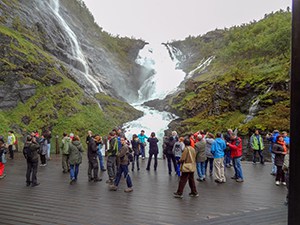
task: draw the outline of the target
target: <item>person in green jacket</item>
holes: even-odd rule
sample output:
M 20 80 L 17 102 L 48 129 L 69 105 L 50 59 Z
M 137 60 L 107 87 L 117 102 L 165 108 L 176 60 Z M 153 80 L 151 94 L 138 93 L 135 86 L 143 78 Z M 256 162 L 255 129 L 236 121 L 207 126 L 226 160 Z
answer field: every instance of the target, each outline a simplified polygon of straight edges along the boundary
M 262 154 L 262 152 L 264 148 L 263 140 L 261 135 L 259 134 L 259 130 L 256 129 L 254 134 L 250 137 L 250 142 L 251 148 L 253 151 L 253 164 L 256 164 L 256 156 L 258 151 L 260 158 L 260 163 L 263 164 L 264 164 L 264 158 Z
M 71 185 L 74 184 L 77 180 L 78 175 L 79 171 L 79 166 L 82 162 L 82 156 L 83 148 L 79 138 L 78 135 L 75 135 L 72 141 L 69 145 L 69 156 L 70 172 L 70 176 L 71 180 L 70 183 Z
M 63 173 L 68 173 L 70 171 L 69 160 L 69 147 L 71 140 L 67 133 L 63 133 L 63 138 L 60 146 L 60 150 L 62 154 L 62 165 Z

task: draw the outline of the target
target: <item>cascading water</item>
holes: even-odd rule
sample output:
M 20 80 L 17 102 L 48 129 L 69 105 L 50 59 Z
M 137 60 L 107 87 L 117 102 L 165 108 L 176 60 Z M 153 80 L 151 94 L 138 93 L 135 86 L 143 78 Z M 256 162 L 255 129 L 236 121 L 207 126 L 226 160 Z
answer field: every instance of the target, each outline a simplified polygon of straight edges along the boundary
M 87 82 L 85 82 L 87 87 L 86 88 L 90 90 L 92 93 L 103 92 L 104 92 L 99 81 L 97 81 L 94 77 L 89 74 L 88 64 L 79 44 L 77 37 L 70 27 L 60 14 L 59 10 L 60 8 L 59 0 L 50 0 L 49 4 L 54 14 L 63 28 L 63 30 L 67 32 L 71 46 L 72 55 L 77 61 L 83 65 L 82 70 L 80 70 L 84 77 Z
M 151 132 L 155 132 L 157 137 L 159 140 L 159 156 L 162 157 L 162 149 L 164 130 L 166 130 L 169 123 L 177 117 L 169 112 L 161 112 L 142 105 L 145 102 L 154 99 L 163 99 L 169 94 L 177 90 L 178 87 L 185 77 L 185 73 L 183 71 L 176 69 L 178 62 L 176 58 L 177 57 L 171 58 L 165 46 L 161 44 L 153 45 L 148 44 L 140 51 L 136 62 L 141 65 L 146 67 L 149 69 L 154 70 L 154 75 L 147 79 L 141 87 L 139 91 L 139 98 L 138 102 L 131 104 L 136 108 L 144 112 L 144 116 L 134 121 L 125 124 L 124 126 L 127 138 L 131 139 L 133 134 L 139 134 L 142 129 L 144 130 L 148 137 Z
M 187 77 L 188 78 L 192 77 L 197 70 L 199 74 L 201 72 L 203 71 L 209 66 L 211 62 L 215 57 L 216 56 L 211 56 L 205 60 L 203 58 L 199 64 L 194 70 L 190 71 Z

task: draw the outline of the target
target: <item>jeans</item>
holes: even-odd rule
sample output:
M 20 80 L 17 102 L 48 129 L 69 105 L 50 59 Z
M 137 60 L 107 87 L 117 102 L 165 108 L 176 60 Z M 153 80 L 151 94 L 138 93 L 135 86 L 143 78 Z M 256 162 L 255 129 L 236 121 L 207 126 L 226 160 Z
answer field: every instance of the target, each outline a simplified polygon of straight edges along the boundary
M 74 164 L 76 165 L 70 165 L 70 176 L 71 180 L 77 180 L 78 175 L 79 171 L 79 164 Z
M 197 162 L 196 166 L 197 164 L 197 172 L 198 176 L 200 179 L 204 179 L 205 177 L 205 162 Z
M 140 169 L 139 164 L 139 155 L 134 154 L 134 156 L 132 164 L 132 171 L 134 171 L 134 165 L 136 161 L 137 170 L 138 169 L 139 170 Z
M 241 164 L 241 158 L 243 157 L 239 156 L 241 157 L 237 157 L 233 158 L 233 166 L 235 171 L 235 175 L 234 175 L 238 180 L 238 178 L 243 179 L 243 176 Z
M 210 175 L 212 175 L 213 169 L 213 164 L 214 158 L 207 158 L 207 160 L 205 162 L 205 175 L 207 171 L 208 162 L 210 164 L 209 167 L 209 171 Z
M 145 147 L 143 143 L 140 144 L 140 149 L 142 157 L 144 158 L 145 156 Z
M 97 152 L 98 156 L 100 165 L 100 169 L 102 170 L 105 169 L 104 164 L 103 155 L 102 157 L 102 152 L 100 151 Z
M 118 186 L 119 183 L 123 172 L 124 174 L 124 178 L 125 178 L 127 183 L 127 187 L 130 188 L 132 187 L 132 183 L 131 179 L 129 175 L 128 169 L 128 165 L 120 165 L 118 169 L 118 170 L 115 181 L 115 186 Z
M 149 170 L 150 168 L 152 157 L 154 154 L 154 170 L 158 169 L 157 168 L 157 163 L 158 165 L 157 160 L 157 155 L 159 154 L 155 153 L 157 154 L 149 153 L 149 155 L 147 167 L 146 169 Z
M 180 162 L 179 161 L 180 157 L 177 156 L 175 157 L 177 165 L 176 168 L 176 172 L 179 177 L 180 177 L 181 173 L 180 168 Z
M 174 154 L 166 154 L 168 165 L 168 170 L 170 175 L 172 171 L 172 167 L 171 162 L 172 162 L 174 167 L 174 171 L 176 171 L 176 166 L 177 168 L 175 156 Z
M 271 153 L 272 163 L 272 169 L 271 173 L 276 174 L 277 172 L 277 168 L 275 164 L 275 154 L 273 153 Z
M 253 163 L 256 163 L 256 159 L 257 151 L 260 157 L 260 163 L 264 163 L 264 158 L 262 154 L 262 150 L 253 150 Z

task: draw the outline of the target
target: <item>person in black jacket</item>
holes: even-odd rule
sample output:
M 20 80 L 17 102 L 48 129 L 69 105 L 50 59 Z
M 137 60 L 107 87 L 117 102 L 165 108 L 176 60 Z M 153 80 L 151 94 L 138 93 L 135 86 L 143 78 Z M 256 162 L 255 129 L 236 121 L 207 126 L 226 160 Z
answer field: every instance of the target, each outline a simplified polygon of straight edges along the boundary
M 159 140 L 155 137 L 155 133 L 153 131 L 147 141 L 149 142 L 149 155 L 148 162 L 146 170 L 150 170 L 150 167 L 153 154 L 154 156 L 154 169 L 156 172 L 157 166 L 157 162 L 158 148 L 158 144 L 157 144 Z
M 172 131 L 172 135 L 170 136 L 168 140 L 165 144 L 164 153 L 165 154 L 167 158 L 168 166 L 169 175 L 171 175 L 172 171 L 172 167 L 171 162 L 172 162 L 174 167 L 174 171 L 176 171 L 177 166 L 175 156 L 173 152 L 173 147 L 174 145 L 178 140 L 177 132 L 176 131 Z
M 33 187 L 37 186 L 40 184 L 37 182 L 37 178 L 38 158 L 38 151 L 40 147 L 35 138 L 35 137 L 28 136 L 27 139 L 27 140 L 24 146 L 23 153 L 27 163 L 26 182 L 26 186 L 30 186 L 31 185 Z M 31 180 L 30 178 L 31 176 Z
M 98 172 L 99 168 L 98 163 L 98 153 L 97 155 L 98 149 L 97 140 L 101 138 L 100 137 L 99 135 L 95 135 L 94 137 L 89 140 L 88 147 L 87 155 L 88 157 L 88 165 L 89 163 L 88 172 L 88 178 L 89 182 L 93 180 L 94 182 L 98 182 L 102 180 L 98 176 Z M 92 170 L 93 172 L 93 177 L 92 174 Z

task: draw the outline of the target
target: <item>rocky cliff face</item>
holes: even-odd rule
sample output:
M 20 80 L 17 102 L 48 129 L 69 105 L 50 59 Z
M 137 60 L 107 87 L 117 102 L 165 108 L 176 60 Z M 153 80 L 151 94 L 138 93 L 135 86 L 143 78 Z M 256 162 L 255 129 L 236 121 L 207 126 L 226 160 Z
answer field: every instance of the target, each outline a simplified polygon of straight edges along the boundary
M 126 121 L 136 118 L 142 114 L 128 105 L 119 101 L 134 101 L 138 95 L 137 91 L 147 76 L 149 71 L 135 63 L 139 50 L 147 43 L 143 41 L 126 38 L 113 37 L 104 31 L 95 23 L 91 14 L 79 0 L 34 0 L 30 1 L 24 0 L 2 0 L 0 4 L 0 98 L 0 118 L 3 119 L 1 133 L 10 127 L 32 129 L 53 128 L 60 132 L 66 128 L 81 131 L 86 127 L 96 127 L 96 124 L 85 122 L 93 117 L 97 117 L 98 125 L 102 124 L 103 132 Z M 126 113 L 122 113 L 117 117 L 116 112 L 126 109 Z M 101 94 L 95 95 L 96 91 Z

